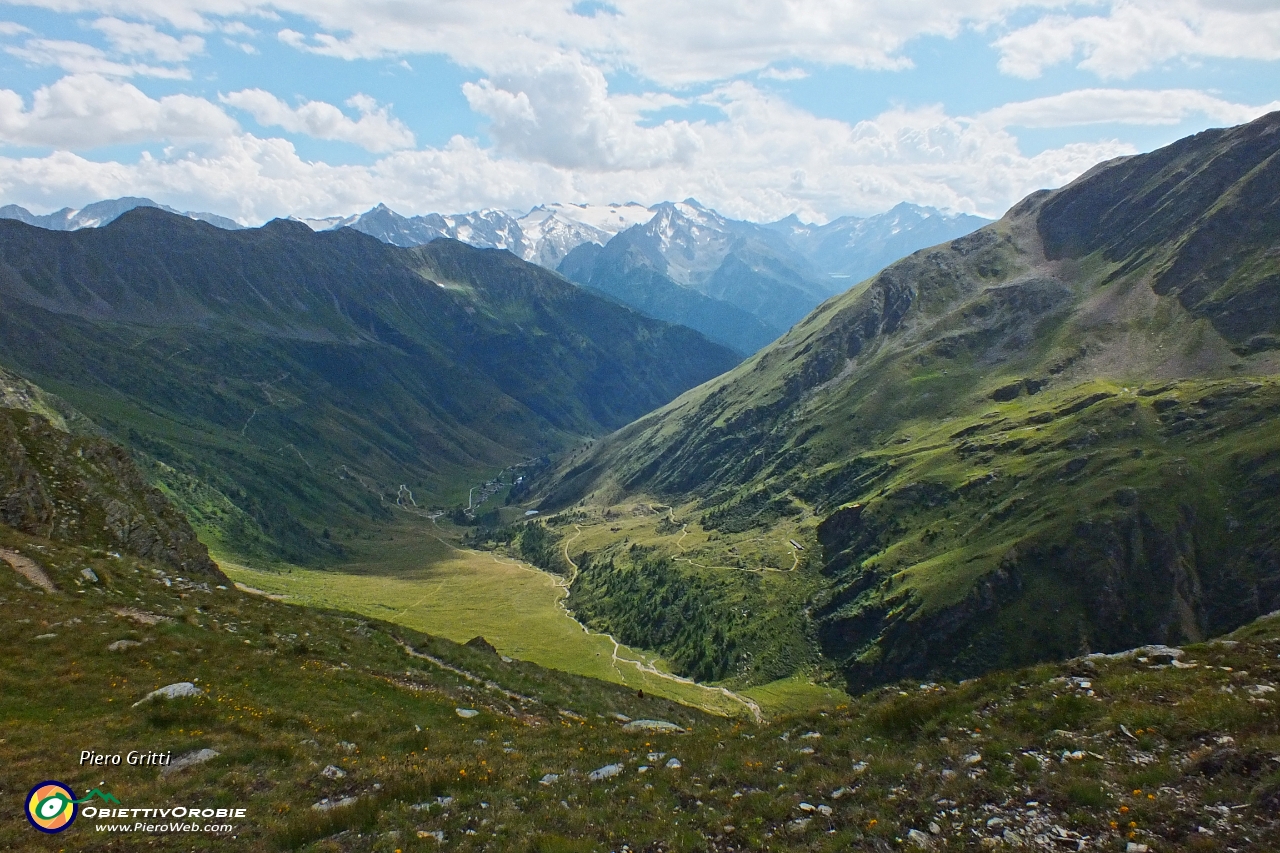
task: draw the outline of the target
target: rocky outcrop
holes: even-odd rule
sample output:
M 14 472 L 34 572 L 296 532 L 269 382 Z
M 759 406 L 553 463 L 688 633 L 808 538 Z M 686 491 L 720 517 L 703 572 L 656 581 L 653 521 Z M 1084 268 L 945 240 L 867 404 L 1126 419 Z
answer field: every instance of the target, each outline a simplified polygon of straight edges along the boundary
M 159 563 L 184 574 L 225 579 L 190 526 L 161 493 L 147 484 L 124 449 L 99 438 L 72 435 L 56 428 L 39 414 L 0 408 L 0 522 L 26 533 L 58 541 L 111 550 Z

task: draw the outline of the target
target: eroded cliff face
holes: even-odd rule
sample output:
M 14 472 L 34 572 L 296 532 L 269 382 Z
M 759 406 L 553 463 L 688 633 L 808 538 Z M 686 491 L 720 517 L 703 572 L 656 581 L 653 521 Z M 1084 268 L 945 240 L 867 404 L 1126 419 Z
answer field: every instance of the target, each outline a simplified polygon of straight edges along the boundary
M 96 547 L 159 562 L 185 574 L 225 579 L 186 521 L 160 492 L 148 485 L 123 448 L 95 437 L 75 436 L 54 427 L 43 416 L 30 412 L 0 408 L 0 522 L 24 532 L 56 541 Z

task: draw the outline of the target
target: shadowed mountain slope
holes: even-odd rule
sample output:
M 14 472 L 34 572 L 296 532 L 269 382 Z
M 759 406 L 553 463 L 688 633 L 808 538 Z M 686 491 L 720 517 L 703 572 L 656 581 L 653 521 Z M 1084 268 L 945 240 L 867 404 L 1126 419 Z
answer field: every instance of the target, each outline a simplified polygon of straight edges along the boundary
M 370 523 L 396 502 L 450 502 L 492 471 L 621 425 L 734 364 L 734 355 L 689 330 L 650 320 L 500 251 L 477 250 L 447 239 L 414 249 L 395 248 L 349 229 L 316 234 L 300 223 L 276 221 L 256 230 L 226 231 L 150 208 L 137 208 L 102 228 L 59 234 L 10 221 L 0 222 L 0 362 L 66 399 L 113 437 L 161 462 L 185 511 L 231 538 L 230 547 L 260 546 L 302 560 L 329 549 L 319 534 L 325 526 Z

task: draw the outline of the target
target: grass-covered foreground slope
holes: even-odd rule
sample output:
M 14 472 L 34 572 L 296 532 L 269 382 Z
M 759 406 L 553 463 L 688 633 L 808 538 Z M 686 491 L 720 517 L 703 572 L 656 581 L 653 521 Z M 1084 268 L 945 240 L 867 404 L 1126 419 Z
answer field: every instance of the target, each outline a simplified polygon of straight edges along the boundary
M 613 555 L 613 571 L 640 572 L 643 560 L 620 560 L 637 540 L 611 520 L 639 500 L 676 506 L 675 527 L 706 546 L 693 562 L 656 529 L 641 540 L 692 584 L 712 591 L 713 607 L 739 611 L 737 638 L 751 634 L 755 658 L 797 641 L 754 625 L 783 597 L 750 597 L 736 568 L 781 569 L 790 540 L 806 549 L 795 574 L 788 618 L 808 625 L 812 649 L 837 662 L 854 689 L 904 676 L 965 675 L 1005 666 L 1148 642 L 1181 642 L 1221 633 L 1280 606 L 1280 455 L 1276 244 L 1280 237 L 1280 113 L 1241 127 L 1199 134 L 1160 151 L 1103 164 L 1064 189 L 1031 195 L 999 222 L 945 245 L 917 253 L 819 308 L 786 336 L 735 369 L 566 460 L 542 489 L 544 510 L 588 499 L 596 548 Z M 678 641 L 692 661 L 714 645 L 730 653 L 733 639 L 712 625 Z M 582 599 L 598 612 L 642 628 L 612 595 L 593 592 Z M 765 542 L 783 553 L 733 564 L 753 542 Z M 667 617 L 679 615 L 658 596 L 653 607 Z M 640 579 L 609 581 L 622 590 Z M 729 674 L 752 675 L 744 662 Z
M 0 546 L 36 561 L 58 588 L 46 593 L 0 563 L 0 845 L 16 850 L 596 851 L 896 850 L 920 840 L 941 851 L 1021 846 L 1122 851 L 1132 842 L 1156 850 L 1277 850 L 1280 744 L 1275 688 L 1280 679 L 1280 625 L 1274 617 L 1221 642 L 1000 673 L 964 683 L 902 683 L 823 712 L 754 723 L 705 716 L 647 695 L 526 665 L 376 621 L 296 607 L 177 574 L 160 565 L 34 538 L 0 526 Z M 29 787 L 50 777 L 68 783 L 79 796 L 96 787 L 128 806 L 247 808 L 230 833 L 110 833 L 85 816 L 60 836 L 41 836 L 23 820 L 20 803 Z M 205 759 L 175 773 L 144 766 L 81 767 L 83 749 L 109 754 L 137 749 Z M 627 731 L 622 717 L 664 719 L 689 729 L 685 734 Z M 203 694 L 134 705 L 156 688 L 187 680 Z
M 315 233 L 300 223 L 277 221 L 258 229 L 227 231 L 153 209 L 135 209 L 102 228 L 63 233 L 0 220 L 0 363 L 67 401 L 120 443 L 156 462 L 152 475 L 220 547 L 244 553 L 312 561 L 337 554 L 336 534 L 386 517 L 389 504 L 457 504 L 471 485 L 512 464 L 560 449 L 568 442 L 616 428 L 736 363 L 736 356 L 691 331 L 647 319 L 503 252 L 476 250 L 448 240 L 409 250 L 390 246 L 353 231 Z
M 293 605 L 219 583 L 220 577 L 102 546 L 85 525 L 70 525 L 54 540 L 0 523 L 0 848 L 17 850 L 492 851 L 900 850 L 903 845 L 958 850 L 1027 845 L 1037 849 L 1276 850 L 1280 788 L 1280 725 L 1275 708 L 1280 669 L 1280 616 L 1259 620 L 1225 640 L 1178 649 L 1153 648 L 992 675 L 962 683 L 900 683 L 833 708 L 763 723 L 708 716 L 650 695 L 505 659 L 482 641 L 459 645 L 382 621 Z M 28 825 L 20 809 L 27 790 L 55 778 L 83 797 L 95 789 L 126 808 L 246 809 L 245 817 L 180 822 L 229 830 L 168 833 L 135 827 L 170 820 L 81 817 L 63 833 L 46 837 Z M 35 430 L 20 440 L 47 476 L 60 483 L 73 469 L 97 486 L 68 512 L 88 519 L 101 503 L 147 494 L 136 471 L 113 479 L 98 468 L 93 445 Z M 100 754 L 167 753 L 168 766 L 81 764 L 85 749 Z M 157 688 L 181 684 L 188 696 L 147 698 Z M 17 413 L 19 430 L 37 418 Z

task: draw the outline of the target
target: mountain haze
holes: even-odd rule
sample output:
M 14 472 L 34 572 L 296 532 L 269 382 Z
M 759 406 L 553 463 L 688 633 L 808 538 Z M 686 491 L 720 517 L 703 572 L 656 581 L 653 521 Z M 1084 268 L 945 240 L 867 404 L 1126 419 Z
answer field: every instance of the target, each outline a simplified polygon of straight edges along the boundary
M 787 235 L 793 245 L 818 269 L 827 275 L 857 283 L 916 250 L 958 238 L 991 223 L 988 219 L 965 214 L 947 215 L 935 209 L 903 202 L 885 213 L 863 218 L 843 216 L 821 226 L 806 225 L 793 216 L 765 226 Z
M 770 534 L 821 549 L 809 575 L 798 556 L 793 586 L 813 585 L 804 603 L 818 645 L 855 688 L 902 677 L 959 676 L 1010 664 L 1219 634 L 1280 606 L 1280 377 L 1280 113 L 1237 128 L 1204 132 L 1155 152 L 1104 163 L 1063 189 L 1033 194 L 993 225 L 898 262 L 863 284 L 828 301 L 778 341 L 733 370 L 612 435 L 544 481 L 544 510 L 584 498 L 606 509 L 650 495 L 679 509 L 686 532 L 706 530 L 703 563 L 731 561 L 716 545 Z M 636 561 L 601 536 L 588 566 L 608 562 L 614 585 Z M 629 626 L 613 599 L 595 594 L 581 599 L 606 625 Z M 667 567 L 708 584 L 727 582 L 687 560 Z

